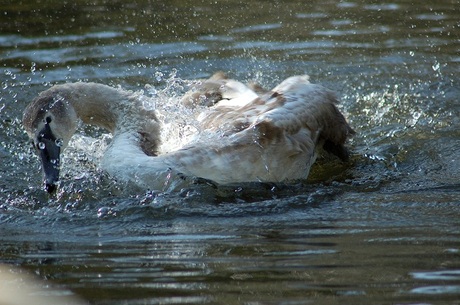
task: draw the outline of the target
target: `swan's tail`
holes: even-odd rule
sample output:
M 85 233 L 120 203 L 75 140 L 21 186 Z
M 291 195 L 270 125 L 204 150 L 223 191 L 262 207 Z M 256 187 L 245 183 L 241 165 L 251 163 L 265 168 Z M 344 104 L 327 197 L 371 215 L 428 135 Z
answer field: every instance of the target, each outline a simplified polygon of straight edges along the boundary
M 343 115 L 342 115 L 334 104 L 331 104 L 331 109 L 328 115 L 331 116 L 331 120 L 324 120 L 325 123 L 320 135 L 319 141 L 324 143 L 323 148 L 324 150 L 337 156 L 343 161 L 348 161 L 349 157 L 349 151 L 345 145 L 346 140 L 354 134 L 355 132 L 349 125 Z

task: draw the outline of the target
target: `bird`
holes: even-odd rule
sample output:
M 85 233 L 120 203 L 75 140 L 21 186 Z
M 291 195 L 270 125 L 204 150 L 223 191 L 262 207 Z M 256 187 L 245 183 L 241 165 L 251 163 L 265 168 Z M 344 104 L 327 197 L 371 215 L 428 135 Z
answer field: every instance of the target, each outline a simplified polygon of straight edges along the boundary
M 343 161 L 348 161 L 349 151 L 345 145 L 348 138 L 355 133 L 337 107 L 338 101 L 334 92 L 320 85 L 311 83 L 308 75 L 291 76 L 269 91 L 256 84 L 247 84 L 228 78 L 224 73 L 216 73 L 208 79 L 196 82 L 178 103 L 200 112 L 196 118 L 189 118 L 184 114 L 184 120 L 194 120 L 197 131 L 193 139 L 172 151 L 162 152 L 161 145 L 166 139 L 162 139 L 162 125 L 155 107 L 147 107 L 138 93 L 94 82 L 79 82 L 59 84 L 39 93 L 24 110 L 23 125 L 41 162 L 45 189 L 49 194 L 55 192 L 58 186 L 61 166 L 61 155 L 81 122 L 101 127 L 112 134 L 112 139 L 100 162 L 100 167 L 116 180 L 136 185 L 145 190 L 173 190 L 181 186 L 182 181 L 193 179 L 203 179 L 219 185 L 225 185 L 249 182 L 264 182 L 277 183 L 295 181 L 307 178 L 320 149 L 335 155 Z

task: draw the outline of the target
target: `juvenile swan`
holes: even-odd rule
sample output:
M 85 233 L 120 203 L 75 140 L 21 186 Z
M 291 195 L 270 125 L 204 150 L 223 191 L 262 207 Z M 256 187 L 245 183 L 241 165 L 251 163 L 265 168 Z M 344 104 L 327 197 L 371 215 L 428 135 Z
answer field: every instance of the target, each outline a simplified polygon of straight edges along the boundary
M 160 143 L 160 123 L 154 111 L 145 109 L 136 94 L 101 84 L 80 82 L 57 85 L 40 93 L 24 111 L 23 124 L 41 159 L 46 191 L 53 192 L 59 179 L 60 155 L 77 129 L 78 122 L 100 126 L 112 133 L 113 138 L 102 159 L 101 167 L 118 180 L 132 182 L 145 189 L 167 189 L 175 176 L 185 180 L 192 176 L 207 179 L 219 184 L 225 184 L 256 181 L 265 182 L 278 182 L 306 178 L 316 157 L 316 149 L 322 147 L 345 161 L 348 157 L 348 152 L 344 145 L 347 137 L 354 133 L 335 105 L 337 101 L 333 93 L 320 85 L 311 84 L 306 75 L 290 77 L 270 91 L 264 91 L 260 88 L 255 89 L 258 93 L 241 83 L 218 74 L 196 87 L 183 98 L 183 102 L 190 107 L 201 107 L 205 109 L 198 118 L 199 128 L 204 136 L 174 151 L 158 155 Z

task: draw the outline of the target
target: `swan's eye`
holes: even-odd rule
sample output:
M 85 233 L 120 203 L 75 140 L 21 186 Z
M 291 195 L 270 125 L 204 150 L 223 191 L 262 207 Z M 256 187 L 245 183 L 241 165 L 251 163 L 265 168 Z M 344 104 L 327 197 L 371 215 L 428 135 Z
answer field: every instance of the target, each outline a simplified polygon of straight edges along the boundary
M 56 139 L 55 142 L 56 146 L 61 147 L 63 146 L 63 140 L 60 138 Z

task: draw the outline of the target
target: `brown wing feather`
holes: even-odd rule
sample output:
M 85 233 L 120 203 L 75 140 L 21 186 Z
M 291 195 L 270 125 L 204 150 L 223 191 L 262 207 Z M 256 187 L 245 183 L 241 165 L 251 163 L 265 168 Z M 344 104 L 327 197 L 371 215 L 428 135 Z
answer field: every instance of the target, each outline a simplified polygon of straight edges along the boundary
M 309 83 L 307 78 L 302 76 L 289 78 L 278 86 L 272 91 L 264 94 L 240 107 L 216 106 L 201 120 L 202 128 L 222 131 L 226 135 L 241 131 L 247 128 L 253 128 L 258 130 L 259 144 L 268 143 L 279 137 L 286 135 L 295 135 L 303 128 L 309 129 L 315 142 L 324 144 L 323 148 L 330 153 L 334 154 L 344 161 L 348 158 L 348 151 L 344 145 L 348 137 L 355 133 L 336 106 L 338 102 L 333 92 L 319 85 Z

